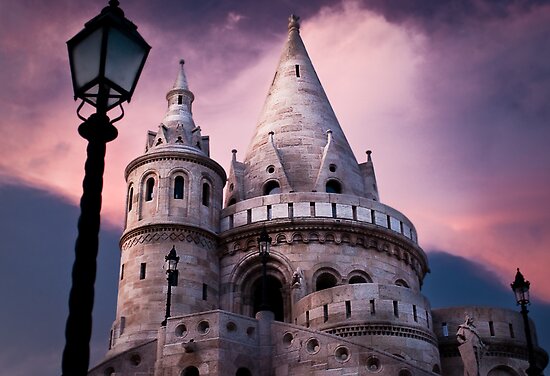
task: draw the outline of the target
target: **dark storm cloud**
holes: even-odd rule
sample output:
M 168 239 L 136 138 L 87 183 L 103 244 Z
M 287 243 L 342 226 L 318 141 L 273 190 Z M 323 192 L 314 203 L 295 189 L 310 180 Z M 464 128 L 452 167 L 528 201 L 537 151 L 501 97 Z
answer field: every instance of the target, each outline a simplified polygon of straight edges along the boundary
M 519 311 L 515 304 L 515 299 L 511 289 L 504 287 L 498 281 L 498 277 L 482 265 L 469 260 L 442 252 L 429 252 L 431 273 L 426 277 L 423 293 L 430 299 L 432 308 L 439 308 L 455 306 L 495 306 Z M 550 315 L 550 304 L 541 302 L 535 298 L 530 307 L 530 317 L 536 324 L 539 345 L 546 350 L 550 350 L 550 323 L 548 319 Z M 510 267 L 510 283 L 515 278 L 515 269 Z
M 42 376 L 51 376 L 59 374 L 62 349 L 64 345 L 64 333 L 71 267 L 74 260 L 74 246 L 78 209 L 53 196 L 36 190 L 13 185 L 0 187 L 0 194 L 3 198 L 0 220 L 2 227 L 2 240 L 0 270 L 2 281 L 0 285 L 0 295 L 5 302 L 0 311 L 1 332 L 0 341 L 0 363 L 4 373 L 13 375 Z M 92 341 L 92 354 L 94 363 L 106 352 L 109 329 L 115 313 L 119 253 L 117 243 L 118 235 L 103 231 L 101 235 L 94 316 L 94 335 Z

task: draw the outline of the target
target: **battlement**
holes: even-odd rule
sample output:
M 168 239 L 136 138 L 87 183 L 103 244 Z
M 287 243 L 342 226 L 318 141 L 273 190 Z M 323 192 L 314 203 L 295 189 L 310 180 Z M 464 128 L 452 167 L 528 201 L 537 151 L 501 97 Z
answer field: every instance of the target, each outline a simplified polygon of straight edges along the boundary
M 382 227 L 390 230 L 417 244 L 418 240 L 416 229 L 410 220 L 400 212 L 382 203 L 369 199 L 348 195 L 316 192 L 300 193 L 276 194 L 254 198 L 239 202 L 224 209 L 221 215 L 221 232 L 227 231 L 244 226 L 265 221 L 291 221 L 298 218 L 303 219 L 317 219 L 356 222 L 362 224 Z

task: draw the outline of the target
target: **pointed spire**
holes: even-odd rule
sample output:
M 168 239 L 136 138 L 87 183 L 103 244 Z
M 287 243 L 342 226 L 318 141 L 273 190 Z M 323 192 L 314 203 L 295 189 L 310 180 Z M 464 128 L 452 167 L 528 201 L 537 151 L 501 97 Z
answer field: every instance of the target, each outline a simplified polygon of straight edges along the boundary
M 367 162 L 362 163 L 360 166 L 364 178 L 365 184 L 365 189 L 364 196 L 375 201 L 380 201 L 374 166 L 371 155 L 372 155 L 372 150 L 366 150 L 367 158 Z
M 299 33 L 300 26 L 299 19 L 301 18 L 293 14 L 291 14 L 289 18 L 289 22 L 288 27 L 289 33 L 295 31 Z
M 182 58 L 179 62 L 180 66 L 180 70 L 179 71 L 176 79 L 172 88 L 173 89 L 185 90 L 189 90 L 187 79 L 185 74 L 184 67 L 185 62 Z
M 267 179 L 277 179 L 281 184 L 281 189 L 285 192 L 282 182 L 286 176 L 288 180 L 288 188 L 298 192 L 310 192 L 315 189 L 320 173 L 321 163 L 327 143 L 327 130 L 332 130 L 331 139 L 334 144 L 329 160 L 339 160 L 339 171 L 344 182 L 343 193 L 363 195 L 363 180 L 357 162 L 335 115 L 310 59 L 299 32 L 300 26 L 299 17 L 291 14 L 288 24 L 288 38 L 283 48 L 277 69 L 246 156 L 244 162 L 246 166 L 245 191 L 248 198 L 263 195 L 263 185 Z M 276 160 L 275 154 L 271 153 L 273 160 L 268 160 L 267 155 L 271 144 L 266 142 L 265 136 L 275 131 L 274 146 L 281 161 Z M 266 176 L 266 167 L 280 163 L 284 170 Z M 326 182 L 318 183 L 324 187 Z

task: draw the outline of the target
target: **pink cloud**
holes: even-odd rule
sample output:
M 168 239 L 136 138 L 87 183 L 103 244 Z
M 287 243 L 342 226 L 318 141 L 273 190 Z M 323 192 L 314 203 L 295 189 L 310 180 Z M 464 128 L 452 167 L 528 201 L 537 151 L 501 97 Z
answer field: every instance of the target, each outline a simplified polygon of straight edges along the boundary
M 514 96 L 499 97 L 500 79 L 490 70 L 497 65 L 518 74 L 533 57 L 531 48 L 522 47 L 520 56 L 511 53 L 547 31 L 548 7 L 485 23 L 466 23 L 463 30 L 436 29 L 432 34 L 410 25 L 392 23 L 352 2 L 345 2 L 343 7 L 324 8 L 315 16 L 304 20 L 301 33 L 324 87 L 359 161 L 363 161 L 365 149 L 372 149 L 382 200 L 405 213 L 416 224 L 422 245 L 428 250 L 441 250 L 483 262 L 508 284 L 517 264 L 532 282 L 535 294 L 550 302 L 550 289 L 544 269 L 550 265 L 550 246 L 549 221 L 550 183 L 546 177 L 550 162 L 545 147 L 548 131 L 537 124 L 516 128 L 513 116 L 543 111 L 545 86 L 532 79 L 526 84 L 528 96 L 519 103 L 519 112 L 507 105 L 499 109 L 499 101 L 507 101 Z M 195 93 L 194 114 L 196 122 L 211 139 L 212 157 L 228 169 L 230 150 L 236 147 L 242 160 L 275 69 L 286 31 L 282 21 L 279 37 L 259 41 L 239 28 L 241 18 L 227 14 L 232 29 L 205 28 L 206 39 L 199 44 L 184 35 L 133 19 L 153 49 L 132 103 L 125 106 L 127 115 L 119 124 L 119 138 L 108 145 L 103 208 L 104 225 L 122 227 L 126 186 L 122 174 L 127 163 L 143 152 L 147 130 L 156 130 L 166 108 L 164 96 L 174 80 L 179 58 L 184 57 L 191 90 Z M 4 113 L 0 125 L 4 137 L 0 139 L 0 174 L 3 178 L 41 188 L 77 203 L 80 196 L 86 143 L 77 134 L 76 104 L 72 103 L 64 41 L 79 30 L 84 20 L 69 23 L 53 22 L 42 32 L 29 26 L 16 43 L 11 38 L 0 38 L 0 47 L 16 60 L 26 62 L 8 84 L 13 88 L 32 88 L 44 72 L 65 72 L 64 78 L 48 81 L 55 92 L 50 93 L 43 86 L 40 97 L 15 93 L 18 98 L 0 101 Z M 516 74 L 513 82 L 523 82 Z

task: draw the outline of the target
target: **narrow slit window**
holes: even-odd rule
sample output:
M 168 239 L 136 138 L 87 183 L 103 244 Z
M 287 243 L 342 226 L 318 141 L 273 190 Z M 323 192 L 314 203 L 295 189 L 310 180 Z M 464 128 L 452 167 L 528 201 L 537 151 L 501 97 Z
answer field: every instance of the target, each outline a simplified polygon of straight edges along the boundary
M 300 75 L 300 67 L 297 63 L 295 66 L 295 71 L 296 77 L 298 77 L 299 79 Z
M 371 222 L 372 224 L 376 224 L 375 215 L 375 211 L 373 210 L 370 211 L 371 215 Z
M 328 320 L 328 304 L 326 304 L 323 306 L 323 310 L 324 322 L 327 322 Z
M 234 226 L 234 217 L 232 213 L 230 216 L 229 214 L 229 227 L 231 230 Z
M 155 179 L 151 177 L 152 178 L 147 179 L 146 184 L 146 188 L 145 201 L 151 201 L 153 198 L 154 197 L 154 193 Z
M 370 301 L 370 307 L 371 315 L 375 315 L 376 311 L 375 310 L 375 301 L 376 300 L 372 299 Z
M 413 305 L 413 318 L 415 322 L 418 322 L 417 309 L 416 305 Z
M 443 335 L 444 337 L 448 337 L 449 336 L 449 332 L 448 325 L 446 322 L 442 322 L 442 329 Z
M 124 276 L 124 264 L 121 265 L 120 280 L 123 280 Z
M 181 176 L 177 176 L 174 181 L 174 199 L 183 199 L 184 189 L 184 178 Z
M 515 336 L 513 326 L 510 322 L 509 324 L 509 330 L 510 336 L 511 338 L 515 338 Z
M 399 317 L 398 302 L 399 301 L 393 301 L 393 309 L 394 315 L 395 317 Z
M 309 311 L 306 311 L 306 327 L 309 327 L 310 325 Z
M 490 334 L 491 336 L 495 336 L 494 325 L 493 321 L 489 321 L 489 328 Z
M 205 206 L 209 206 L 210 204 L 210 185 L 207 183 L 203 183 L 202 190 L 202 204 Z
M 335 218 L 337 217 L 336 203 L 332 203 L 332 217 Z
M 130 187 L 128 195 L 128 211 L 129 213 L 132 209 L 133 205 L 133 187 Z
M 391 223 L 390 216 L 388 215 L 386 216 L 387 220 L 387 228 L 391 229 Z
M 288 206 L 288 217 L 292 219 L 294 215 L 293 214 L 293 203 L 289 203 Z
M 183 101 L 183 99 L 182 95 L 178 95 L 178 104 L 181 105 Z
M 140 268 L 140 280 L 141 280 L 145 279 L 146 275 L 146 263 L 141 263 Z
M 247 209 L 247 224 L 253 223 L 252 222 L 252 211 L 251 209 Z
M 427 310 L 425 310 L 426 318 L 427 328 L 430 328 L 430 321 L 429 314 Z
M 346 318 L 350 318 L 351 316 L 351 301 L 345 301 L 346 314 Z
M 315 217 L 315 204 L 314 202 L 310 202 L 310 215 L 313 217 Z
M 356 206 L 352 206 L 352 216 L 353 220 L 357 220 L 357 208 Z
M 206 301 L 208 296 L 208 288 L 207 284 L 204 284 L 203 282 L 202 289 L 202 300 Z
M 267 220 L 271 220 L 272 218 L 272 207 L 271 205 L 267 205 Z

